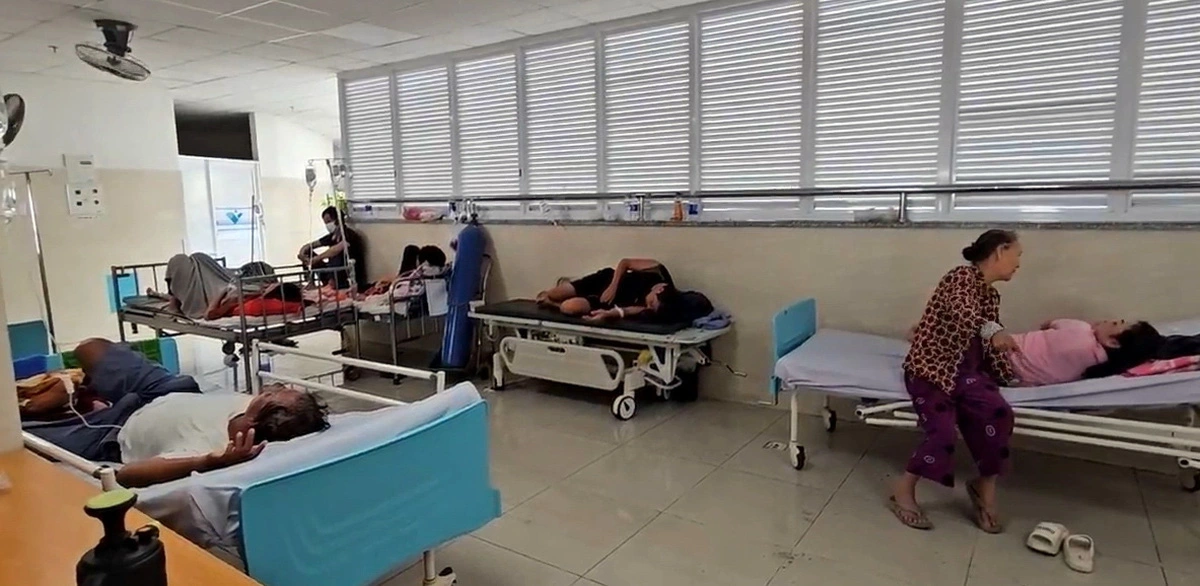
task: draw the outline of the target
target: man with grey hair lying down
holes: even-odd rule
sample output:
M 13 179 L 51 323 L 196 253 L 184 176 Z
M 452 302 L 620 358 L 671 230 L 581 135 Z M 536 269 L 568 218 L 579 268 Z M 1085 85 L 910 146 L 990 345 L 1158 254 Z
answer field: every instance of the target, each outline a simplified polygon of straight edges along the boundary
M 82 383 L 103 401 L 94 411 L 61 421 L 23 424 L 24 430 L 89 460 L 124 463 L 115 476 L 120 485 L 136 488 L 178 479 L 194 473 L 224 468 L 255 458 L 268 441 L 285 441 L 329 428 L 326 406 L 313 394 L 280 385 L 265 385 L 258 395 L 220 392 L 202 393 L 193 377 L 176 375 L 127 347 L 104 339 L 88 339 L 74 350 L 86 377 Z

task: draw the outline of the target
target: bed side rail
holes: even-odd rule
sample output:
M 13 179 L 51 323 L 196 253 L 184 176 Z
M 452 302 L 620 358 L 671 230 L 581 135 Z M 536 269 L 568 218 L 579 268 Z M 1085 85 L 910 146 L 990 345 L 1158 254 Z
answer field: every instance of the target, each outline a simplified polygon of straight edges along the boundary
M 430 549 L 482 526 L 500 514 L 499 494 L 491 485 L 489 477 L 487 403 L 481 402 L 379 445 L 326 463 L 261 482 L 244 490 L 240 502 L 243 557 L 249 574 L 267 586 L 315 586 L 368 584 Z

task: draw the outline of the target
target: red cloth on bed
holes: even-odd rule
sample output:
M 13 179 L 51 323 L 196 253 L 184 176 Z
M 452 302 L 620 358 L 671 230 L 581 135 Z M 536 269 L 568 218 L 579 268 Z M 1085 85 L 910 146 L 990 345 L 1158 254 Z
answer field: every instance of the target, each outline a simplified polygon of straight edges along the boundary
M 251 317 L 261 317 L 275 315 L 280 315 L 298 313 L 302 312 L 304 308 L 304 304 L 300 302 L 290 302 L 276 299 L 257 298 L 244 302 L 240 310 L 236 307 L 231 315 L 237 316 L 244 315 Z

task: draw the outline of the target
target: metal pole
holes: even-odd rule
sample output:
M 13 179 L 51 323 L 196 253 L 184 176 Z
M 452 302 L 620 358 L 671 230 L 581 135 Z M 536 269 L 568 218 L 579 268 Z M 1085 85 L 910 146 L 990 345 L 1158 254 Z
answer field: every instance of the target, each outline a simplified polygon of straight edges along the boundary
M 38 172 L 45 172 L 49 175 L 49 171 L 29 171 L 21 173 L 24 175 L 27 194 L 27 200 L 31 221 L 37 258 L 42 295 L 46 314 L 46 325 L 52 349 L 56 354 L 58 351 L 56 329 L 54 323 L 53 314 L 42 243 L 36 212 L 36 204 L 33 196 L 31 174 Z

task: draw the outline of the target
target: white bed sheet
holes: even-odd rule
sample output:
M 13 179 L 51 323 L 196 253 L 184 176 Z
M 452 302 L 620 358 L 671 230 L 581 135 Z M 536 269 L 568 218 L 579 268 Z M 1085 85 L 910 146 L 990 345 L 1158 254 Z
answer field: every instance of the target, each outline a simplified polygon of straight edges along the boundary
M 825 329 L 775 363 L 774 374 L 790 388 L 807 388 L 833 395 L 887 401 L 900 401 L 909 399 L 903 382 L 902 364 L 909 345 L 905 341 L 873 335 Z M 1096 409 L 1173 406 L 1200 403 L 1200 371 L 1142 377 L 1119 376 L 1038 387 L 1004 388 L 1001 392 L 1011 404 L 1018 407 L 1057 409 Z M 1200 332 L 1200 320 L 1171 324 L 1158 328 L 1165 334 Z
M 270 443 L 255 460 L 236 466 L 138 490 L 138 509 L 203 547 L 217 547 L 230 551 L 238 551 L 239 505 L 242 490 L 255 483 L 295 470 L 322 463 L 355 451 L 376 445 L 483 401 L 473 384 L 464 382 L 416 403 L 382 408 L 372 411 L 331 415 L 331 428 L 324 432 L 281 443 Z

